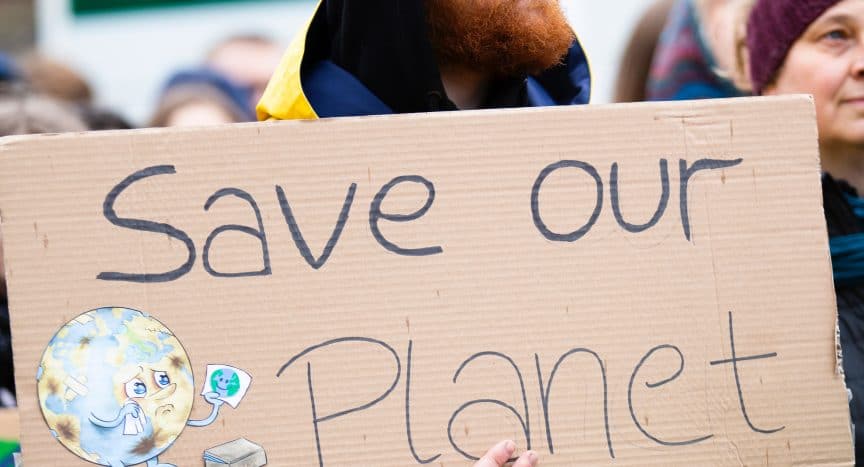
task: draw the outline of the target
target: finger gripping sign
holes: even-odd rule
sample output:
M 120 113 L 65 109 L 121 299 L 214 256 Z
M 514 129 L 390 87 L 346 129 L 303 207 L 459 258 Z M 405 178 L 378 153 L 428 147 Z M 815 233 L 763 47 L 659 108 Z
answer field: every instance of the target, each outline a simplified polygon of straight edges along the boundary
M 835 348 L 836 310 L 822 209 L 814 111 L 806 96 L 636 105 L 484 111 L 236 125 L 203 129 L 149 130 L 1 139 L 0 144 L 0 203 L 25 463 L 40 466 L 201 465 L 255 458 L 270 465 L 468 465 L 500 438 L 540 453 L 544 465 L 853 465 L 848 405 Z

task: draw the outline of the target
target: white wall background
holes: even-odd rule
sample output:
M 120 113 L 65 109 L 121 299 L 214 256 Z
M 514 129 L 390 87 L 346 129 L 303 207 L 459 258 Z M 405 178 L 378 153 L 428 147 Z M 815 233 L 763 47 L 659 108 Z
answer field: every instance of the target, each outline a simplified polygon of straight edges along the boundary
M 98 104 L 119 111 L 138 125 L 146 121 L 163 83 L 171 73 L 179 68 L 197 65 L 212 45 L 228 35 L 253 32 L 271 36 L 287 45 L 294 33 L 308 18 L 316 3 L 312 0 L 265 1 L 140 11 L 136 12 L 75 17 L 71 10 L 71 0 L 37 0 L 37 42 L 41 51 L 76 68 L 90 81 L 96 91 Z M 611 98 L 619 58 L 635 22 L 652 0 L 561 0 L 573 26 L 589 55 L 594 77 L 593 103 L 608 102 Z

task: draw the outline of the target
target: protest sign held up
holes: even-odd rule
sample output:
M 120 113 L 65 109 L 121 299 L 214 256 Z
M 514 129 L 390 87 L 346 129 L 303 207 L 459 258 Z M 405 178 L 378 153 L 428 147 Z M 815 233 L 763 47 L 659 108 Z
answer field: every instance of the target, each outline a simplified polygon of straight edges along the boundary
M 0 143 L 0 195 L 10 294 L 23 451 L 28 466 L 130 465 L 151 460 L 185 466 L 221 461 L 222 446 L 246 447 L 272 465 L 464 465 L 494 441 L 508 437 L 543 454 L 543 465 L 852 465 L 847 397 L 838 367 L 835 337 L 836 312 L 819 187 L 819 169 L 812 103 L 805 97 L 455 113 L 227 126 L 215 128 L 7 138 Z

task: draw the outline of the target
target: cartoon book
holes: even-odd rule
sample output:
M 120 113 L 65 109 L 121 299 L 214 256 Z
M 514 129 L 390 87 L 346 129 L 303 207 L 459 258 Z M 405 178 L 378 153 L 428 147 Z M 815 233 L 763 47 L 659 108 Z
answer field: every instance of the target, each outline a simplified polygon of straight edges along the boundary
M 205 463 L 205 467 L 221 467 L 225 466 L 234 467 L 260 467 L 266 465 L 267 461 L 265 452 L 262 447 L 243 438 L 241 438 L 209 449 L 204 452 L 203 456 Z

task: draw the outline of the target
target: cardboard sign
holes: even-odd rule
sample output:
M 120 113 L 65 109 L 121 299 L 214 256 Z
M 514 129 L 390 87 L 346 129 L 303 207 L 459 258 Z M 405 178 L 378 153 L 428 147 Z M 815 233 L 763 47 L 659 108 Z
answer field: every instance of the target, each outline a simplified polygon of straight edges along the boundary
M 0 146 L 0 194 L 25 463 L 34 466 L 132 465 L 149 461 L 187 466 L 245 458 L 266 459 L 272 465 L 467 466 L 497 440 L 507 438 L 541 453 L 543 465 L 852 465 L 847 397 L 836 359 L 836 312 L 822 208 L 814 110 L 807 97 L 771 99 L 454 113 L 239 125 L 208 129 L 156 130 L 4 139 Z

